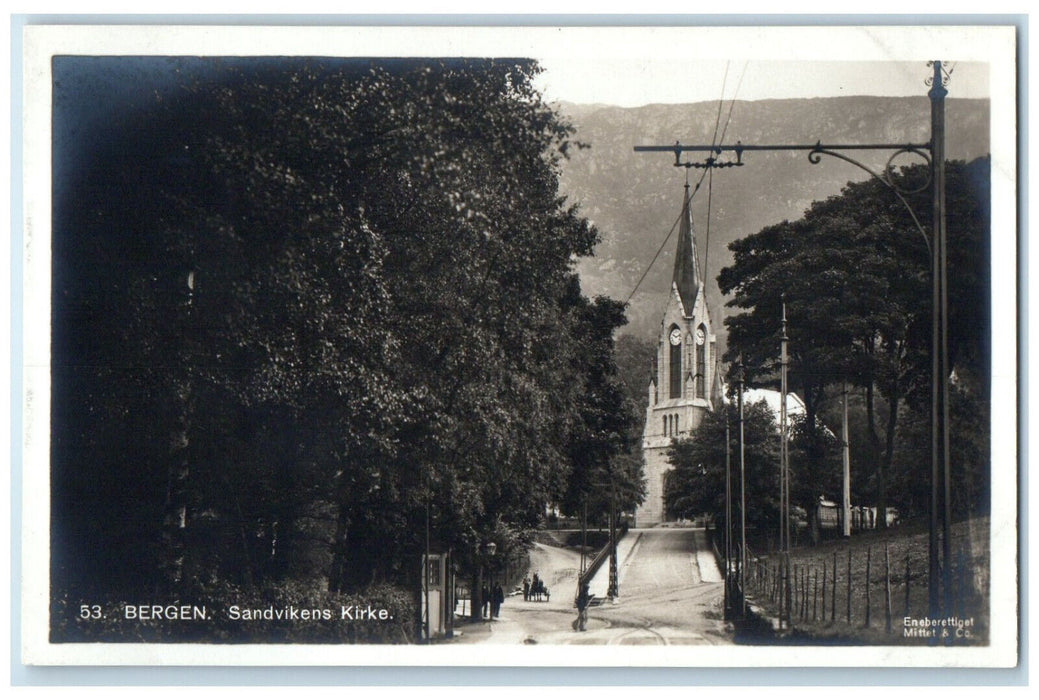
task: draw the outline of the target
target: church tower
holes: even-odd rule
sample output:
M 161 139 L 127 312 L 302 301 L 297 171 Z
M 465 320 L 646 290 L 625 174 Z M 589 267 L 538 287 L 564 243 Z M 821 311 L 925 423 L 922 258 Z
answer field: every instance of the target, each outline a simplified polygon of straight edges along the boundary
M 670 519 L 664 505 L 664 482 L 666 473 L 672 468 L 666 454 L 673 439 L 690 435 L 698 426 L 704 415 L 719 399 L 719 380 L 717 376 L 716 341 L 708 311 L 691 219 L 689 186 L 687 182 L 684 193 L 677 250 L 671 287 L 660 328 L 656 358 L 648 390 L 649 400 L 643 437 L 644 474 L 647 480 L 647 494 L 644 503 L 636 509 L 635 521 L 636 527 L 650 527 Z

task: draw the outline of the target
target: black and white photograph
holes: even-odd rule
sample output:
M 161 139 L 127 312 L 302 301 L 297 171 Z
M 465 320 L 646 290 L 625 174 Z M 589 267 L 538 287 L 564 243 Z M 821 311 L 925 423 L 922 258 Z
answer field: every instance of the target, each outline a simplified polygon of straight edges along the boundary
M 1013 27 L 296 27 L 27 26 L 24 36 L 21 405 L 21 630 L 23 664 L 763 666 L 1014 667 L 1018 652 L 1016 35 Z

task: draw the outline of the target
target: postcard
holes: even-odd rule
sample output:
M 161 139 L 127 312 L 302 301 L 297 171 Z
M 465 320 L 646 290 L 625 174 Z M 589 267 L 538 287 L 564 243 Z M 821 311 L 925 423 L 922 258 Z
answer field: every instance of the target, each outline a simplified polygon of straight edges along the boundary
M 26 26 L 24 32 L 20 261 L 19 331 L 22 661 L 27 665 L 809 667 L 1012 667 L 1018 662 L 1018 595 L 1016 42 L 1014 26 L 386 26 Z

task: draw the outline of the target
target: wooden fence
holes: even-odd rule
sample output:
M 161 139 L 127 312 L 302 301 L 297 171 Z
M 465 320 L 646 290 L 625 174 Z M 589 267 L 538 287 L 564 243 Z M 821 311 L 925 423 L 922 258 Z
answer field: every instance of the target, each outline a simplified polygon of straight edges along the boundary
M 889 543 L 866 546 L 865 551 L 835 550 L 822 557 L 808 552 L 790 558 L 790 619 L 793 628 L 810 629 L 814 626 L 853 628 L 873 628 L 902 636 L 904 617 L 924 618 L 928 611 L 928 576 L 926 551 L 922 563 L 919 554 L 906 551 L 901 561 L 894 561 Z M 950 590 L 951 610 L 946 614 L 964 619 L 980 617 L 987 608 L 986 592 L 978 590 L 977 579 L 973 574 L 978 563 L 963 549 L 953 556 Z M 781 556 L 753 557 L 748 564 L 748 592 L 756 603 L 772 616 L 778 616 L 785 572 Z

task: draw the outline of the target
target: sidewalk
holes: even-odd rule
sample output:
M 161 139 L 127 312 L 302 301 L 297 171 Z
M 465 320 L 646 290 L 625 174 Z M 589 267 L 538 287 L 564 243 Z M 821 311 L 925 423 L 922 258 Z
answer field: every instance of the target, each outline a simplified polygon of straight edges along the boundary
M 701 581 L 706 583 L 713 582 L 723 582 L 724 578 L 717 564 L 716 560 L 706 537 L 706 532 L 701 532 L 697 534 L 698 545 L 696 553 L 696 560 Z
M 468 644 L 484 643 L 503 644 L 517 644 L 522 643 L 526 635 L 522 627 L 510 615 L 504 614 L 504 608 L 503 613 L 496 619 L 490 620 L 484 619 L 478 622 L 474 622 L 469 619 L 456 618 L 454 637 L 450 642 Z
M 618 541 L 617 548 L 618 574 L 618 587 L 624 581 L 626 569 L 629 564 L 642 536 L 640 530 L 630 530 Z M 606 599 L 609 583 L 609 563 L 608 558 L 599 569 L 590 582 L 589 587 L 590 592 L 598 599 Z
M 520 619 L 533 611 L 552 613 L 559 612 L 554 608 L 542 608 L 540 603 L 535 607 L 522 601 L 521 595 L 517 605 L 503 605 L 498 618 L 492 620 L 484 619 L 476 623 L 467 618 L 456 618 L 454 643 L 471 644 L 480 644 L 484 643 L 510 645 L 529 643 L 527 640 L 533 635 L 520 623 Z M 562 613 L 569 618 L 570 612 L 566 611 Z M 526 620 L 528 626 L 531 621 L 529 616 Z

